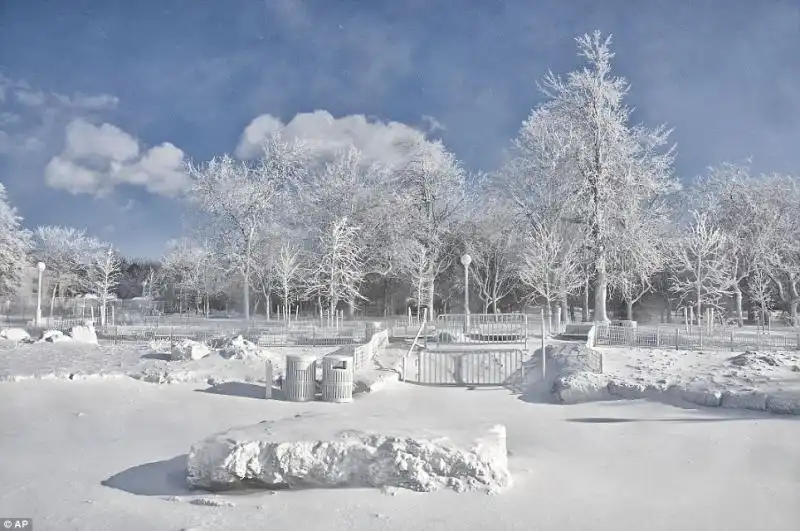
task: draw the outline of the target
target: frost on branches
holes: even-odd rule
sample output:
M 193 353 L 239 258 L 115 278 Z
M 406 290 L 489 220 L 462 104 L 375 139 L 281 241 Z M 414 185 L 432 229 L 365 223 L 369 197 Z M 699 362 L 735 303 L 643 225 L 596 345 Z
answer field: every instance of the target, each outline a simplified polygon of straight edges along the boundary
M 187 171 L 194 182 L 189 197 L 202 210 L 205 235 L 218 254 L 224 256 L 240 274 L 243 281 L 243 305 L 245 318 L 249 320 L 250 310 L 249 294 L 253 254 L 256 241 L 273 218 L 280 194 L 287 189 L 294 189 L 306 174 L 308 153 L 303 142 L 285 142 L 277 132 L 265 141 L 262 158 L 254 165 L 237 161 L 227 155 L 199 166 L 188 164 Z
M 96 253 L 103 249 L 103 244 L 96 239 L 86 235 L 84 231 L 70 227 L 56 226 L 40 226 L 34 233 L 34 242 L 33 253 L 35 260 L 45 262 L 50 281 L 51 291 L 49 315 L 53 316 L 55 301 L 57 296 L 65 297 L 71 295 L 84 293 L 87 289 L 91 290 L 91 280 L 87 275 L 91 270 Z
M 722 298 L 732 294 L 732 281 L 729 275 L 730 259 L 726 254 L 726 240 L 721 230 L 712 224 L 707 213 L 692 212 L 693 220 L 686 235 L 678 239 L 671 247 L 671 268 L 673 272 L 671 290 L 679 295 L 681 303 L 694 305 L 698 321 L 704 307 L 719 308 Z
M 291 316 L 292 302 L 300 296 L 300 291 L 302 279 L 304 273 L 301 250 L 299 246 L 289 241 L 284 241 L 281 247 L 274 265 L 274 272 L 277 285 L 283 306 L 283 311 L 284 319 L 290 320 Z
M 424 254 L 427 274 L 426 303 L 429 317 L 434 317 L 435 278 L 449 266 L 451 259 L 447 252 L 447 243 L 457 234 L 460 210 L 465 200 L 465 174 L 460 164 L 452 154 L 448 152 L 439 141 L 429 142 L 422 139 L 413 139 L 403 146 L 407 154 L 407 162 L 397 169 L 394 182 L 396 188 L 399 222 L 403 224 L 403 239 L 407 245 L 421 248 L 418 257 Z
M 489 313 L 489 308 L 494 313 L 498 313 L 498 302 L 512 293 L 517 280 L 520 240 L 515 213 L 502 197 L 483 186 L 478 189 L 470 211 L 466 248 L 472 259 L 473 278 L 478 290 L 478 295 L 484 304 L 483 313 Z
M 93 258 L 92 267 L 90 275 L 91 283 L 91 292 L 97 296 L 100 308 L 100 322 L 101 326 L 106 326 L 107 322 L 107 310 L 109 302 L 116 299 L 115 291 L 120 279 L 120 262 L 118 257 L 114 251 L 112 246 L 109 245 L 105 250 L 97 250 Z
M 581 228 L 591 255 L 594 282 L 595 320 L 607 321 L 606 302 L 609 279 L 609 257 L 620 222 L 616 214 L 632 203 L 646 204 L 647 200 L 670 192 L 676 188 L 671 175 L 672 151 L 665 148 L 669 132 L 661 128 L 652 130 L 630 124 L 630 109 L 622 103 L 630 88 L 625 78 L 611 76 L 610 38 L 602 38 L 599 32 L 577 38 L 579 55 L 587 61 L 587 67 L 569 74 L 563 79 L 551 74 L 545 78 L 542 89 L 548 100 L 536 108 L 523 126 L 515 146 L 517 161 L 512 165 L 521 171 L 512 172 L 518 182 L 509 190 L 516 203 L 524 209 L 526 205 L 525 181 L 543 178 L 553 182 L 552 190 L 566 190 L 561 197 L 568 207 L 567 219 Z
M 580 269 L 579 254 L 579 248 L 575 243 L 565 240 L 556 228 L 540 226 L 534 228 L 526 241 L 524 261 L 520 269 L 520 279 L 531 291 L 531 298 L 537 297 L 545 300 L 545 314 L 552 328 L 552 304 L 564 298 L 578 289 L 584 284 Z
M 330 223 L 326 230 L 320 234 L 314 256 L 314 266 L 307 281 L 306 293 L 318 299 L 321 311 L 323 299 L 328 304 L 329 316 L 334 316 L 339 302 L 353 303 L 364 298 L 358 291 L 364 276 L 364 262 L 361 252 L 356 243 L 358 228 L 350 225 L 347 216 Z
M 31 245 L 31 233 L 21 227 L 22 218 L 17 213 L 16 209 L 8 203 L 5 187 L 0 182 L 0 296 L 5 297 L 13 293 L 20 285 L 22 278 L 22 271 L 28 261 L 27 253 Z

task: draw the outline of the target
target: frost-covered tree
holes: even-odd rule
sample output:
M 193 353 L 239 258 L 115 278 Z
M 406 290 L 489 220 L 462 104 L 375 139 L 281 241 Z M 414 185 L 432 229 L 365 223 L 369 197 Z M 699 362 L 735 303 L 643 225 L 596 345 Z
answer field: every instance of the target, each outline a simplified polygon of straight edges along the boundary
M 334 315 L 339 302 L 353 303 L 354 301 L 366 299 L 360 294 L 359 289 L 364 277 L 364 261 L 357 243 L 358 227 L 351 225 L 347 216 L 332 222 L 320 235 L 312 258 L 314 264 L 306 280 L 307 284 L 306 291 L 307 295 L 315 296 L 320 301 L 327 301 L 330 316 Z
M 21 226 L 22 219 L 18 214 L 15 208 L 9 204 L 4 184 L 0 183 L 0 297 L 5 297 L 13 293 L 20 285 L 22 278 L 22 271 L 28 261 L 27 254 L 31 246 L 31 233 Z
M 527 207 L 526 186 L 530 181 L 544 178 L 552 182 L 551 192 L 559 191 L 568 212 L 565 218 L 582 229 L 587 247 L 591 251 L 594 285 L 595 320 L 607 321 L 606 306 L 609 260 L 619 222 L 616 215 L 624 205 L 634 202 L 644 203 L 676 188 L 671 175 L 672 151 L 665 148 L 669 132 L 663 128 L 650 129 L 630 124 L 630 110 L 623 102 L 630 88 L 626 80 L 611 74 L 611 63 L 614 55 L 610 49 L 610 38 L 602 38 L 599 32 L 577 38 L 579 55 L 586 60 L 587 66 L 562 78 L 549 74 L 541 85 L 547 100 L 535 109 L 523 125 L 514 147 L 517 185 L 511 187 L 509 192 L 522 207 Z
M 312 169 L 310 183 L 299 191 L 305 230 L 310 234 L 327 229 L 333 224 L 346 217 L 350 225 L 360 227 L 352 240 L 364 262 L 364 274 L 372 273 L 384 277 L 391 271 L 390 257 L 395 239 L 386 225 L 395 223 L 390 216 L 387 199 L 391 195 L 387 187 L 389 174 L 385 166 L 366 160 L 361 151 L 351 145 L 337 152 L 330 158 Z M 355 310 L 351 304 L 351 313 Z M 356 299 L 349 299 L 353 304 Z
M 70 293 L 81 292 L 89 288 L 88 281 L 86 274 L 94 258 L 99 250 L 103 249 L 103 244 L 93 237 L 87 236 L 84 230 L 61 226 L 40 226 L 34 231 L 33 246 L 33 254 L 36 260 L 45 263 L 50 280 L 51 292 L 49 314 L 52 318 L 57 295 L 63 297 Z
M 800 225 L 797 221 L 800 216 L 800 185 L 795 178 L 783 175 L 771 175 L 763 184 L 768 201 L 770 215 L 774 217 L 776 228 L 764 254 L 763 268 L 772 280 L 779 300 L 788 311 L 793 326 L 800 326 L 800 316 L 797 311 L 800 306 Z
M 407 242 L 416 241 L 424 250 L 424 256 L 428 263 L 428 286 L 426 290 L 428 315 L 434 317 L 435 278 L 449 266 L 448 246 L 453 237 L 458 234 L 461 210 L 465 199 L 465 174 L 459 162 L 439 141 L 430 142 L 421 137 L 410 140 L 403 145 L 406 157 L 405 162 L 395 169 L 394 185 L 396 197 L 394 202 L 397 217 L 395 222 L 402 224 L 403 232 L 401 239 Z M 399 243 L 399 249 L 409 244 Z
M 540 298 L 545 300 L 545 314 L 552 327 L 552 305 L 562 299 L 564 295 L 573 293 L 584 284 L 580 269 L 580 251 L 578 245 L 565 239 L 556 227 L 539 226 L 533 228 L 525 243 L 525 250 L 519 272 L 520 279 L 524 285 L 530 289 L 529 299 Z
M 692 215 L 692 222 L 686 234 L 671 245 L 670 268 L 673 273 L 671 279 L 671 290 L 679 296 L 681 304 L 693 304 L 699 320 L 704 307 L 719 307 L 720 301 L 733 293 L 732 280 L 728 273 L 730 267 L 729 258 L 726 253 L 727 244 L 723 231 L 712 223 L 708 214 L 694 211 Z
M 516 216 L 501 197 L 493 194 L 484 188 L 479 190 L 470 208 L 470 226 L 465 246 L 472 259 L 472 277 L 478 289 L 478 294 L 484 305 L 483 312 L 488 313 L 490 307 L 497 314 L 497 303 L 512 292 L 518 279 L 517 272 L 520 237 Z
M 404 240 L 399 250 L 397 264 L 397 269 L 400 274 L 411 283 L 415 296 L 413 298 L 417 308 L 417 317 L 421 319 L 422 309 L 430 299 L 428 292 L 431 286 L 431 278 L 436 276 L 431 268 L 434 264 L 429 260 L 428 249 L 424 244 L 414 239 Z
M 664 243 L 668 233 L 669 220 L 663 204 L 651 203 L 644 205 L 636 203 L 631 205 L 624 211 L 619 213 L 620 223 L 609 258 L 609 286 L 612 292 L 619 296 L 626 305 L 626 319 L 633 320 L 633 307 L 642 297 L 653 289 L 652 283 L 656 274 L 663 270 L 667 259 Z
M 160 271 L 162 284 L 176 296 L 179 312 L 193 303 L 196 312 L 200 313 L 202 305 L 204 315 L 208 315 L 210 308 L 210 300 L 212 296 L 220 291 L 221 275 L 224 271 L 224 264 L 220 264 L 220 259 L 209 246 L 187 238 L 171 241 L 168 247 L 168 251 L 162 260 Z
M 111 245 L 107 245 L 104 249 L 95 251 L 92 263 L 91 275 L 90 276 L 92 283 L 92 292 L 98 299 L 100 310 L 100 322 L 101 326 L 106 326 L 107 322 L 107 310 L 109 302 L 116 299 L 115 291 L 119 282 L 120 274 L 120 261 L 118 256 Z
M 761 316 L 760 320 L 763 324 L 774 301 L 773 294 L 773 283 L 764 269 L 757 264 L 752 270 L 747 282 L 750 301 L 757 307 Z
M 283 313 L 286 320 L 290 319 L 292 304 L 300 289 L 303 275 L 304 274 L 302 248 L 296 243 L 287 240 L 282 243 L 278 254 L 273 266 L 275 279 L 280 295 L 283 308 Z
M 303 143 L 298 141 L 286 142 L 276 132 L 265 141 L 262 158 L 254 165 L 237 161 L 226 155 L 199 166 L 192 164 L 187 165 L 187 172 L 194 181 L 189 196 L 205 215 L 204 223 L 205 235 L 214 246 L 217 253 L 224 256 L 240 275 L 243 280 L 243 303 L 245 318 L 249 320 L 250 308 L 250 284 L 254 246 L 261 232 L 272 220 L 281 193 L 288 189 L 294 189 L 302 180 L 307 171 L 308 152 Z
M 743 326 L 743 284 L 759 263 L 763 264 L 765 255 L 770 254 L 779 232 L 780 221 L 785 215 L 773 196 L 772 177 L 753 177 L 747 165 L 726 163 L 712 168 L 709 173 L 698 181 L 691 191 L 690 196 L 725 235 L 729 270 L 739 326 Z

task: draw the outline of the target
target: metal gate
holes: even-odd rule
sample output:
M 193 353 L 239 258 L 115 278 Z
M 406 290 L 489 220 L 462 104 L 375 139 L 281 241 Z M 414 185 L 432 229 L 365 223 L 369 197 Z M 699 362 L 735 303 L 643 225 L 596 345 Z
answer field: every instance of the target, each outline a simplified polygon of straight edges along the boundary
M 487 385 L 491 386 L 508 385 L 525 379 L 531 357 L 529 352 L 521 349 L 464 350 L 424 349 L 412 355 L 412 363 L 405 381 L 429 385 L 474 386 Z

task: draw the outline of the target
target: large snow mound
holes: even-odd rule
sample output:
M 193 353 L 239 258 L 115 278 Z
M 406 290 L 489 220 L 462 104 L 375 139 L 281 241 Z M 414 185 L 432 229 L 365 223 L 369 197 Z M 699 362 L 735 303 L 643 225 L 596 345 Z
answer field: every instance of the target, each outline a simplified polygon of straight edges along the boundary
M 511 475 L 508 468 L 505 426 L 496 425 L 474 437 L 476 432 L 426 433 L 395 429 L 378 433 L 340 428 L 341 421 L 319 416 L 309 418 L 297 417 L 240 428 L 213 435 L 192 446 L 187 462 L 187 481 L 191 487 L 212 490 L 243 488 L 285 489 L 289 488 L 398 487 L 421 492 L 429 492 L 447 488 L 457 491 L 482 491 L 497 493 L 511 485 Z

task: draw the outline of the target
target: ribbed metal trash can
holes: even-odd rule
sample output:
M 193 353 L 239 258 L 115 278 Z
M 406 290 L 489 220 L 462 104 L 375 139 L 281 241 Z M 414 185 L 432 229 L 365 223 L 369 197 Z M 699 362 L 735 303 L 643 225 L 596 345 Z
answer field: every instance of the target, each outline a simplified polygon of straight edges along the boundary
M 316 392 L 316 357 L 312 355 L 286 355 L 286 373 L 283 386 L 284 395 L 286 400 L 298 402 L 314 401 Z
M 323 358 L 322 399 L 327 402 L 344 403 L 353 401 L 353 384 L 354 376 L 352 356 L 332 354 Z

